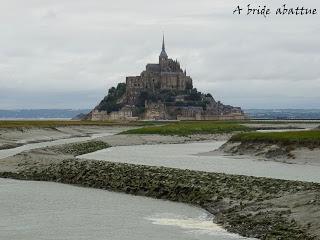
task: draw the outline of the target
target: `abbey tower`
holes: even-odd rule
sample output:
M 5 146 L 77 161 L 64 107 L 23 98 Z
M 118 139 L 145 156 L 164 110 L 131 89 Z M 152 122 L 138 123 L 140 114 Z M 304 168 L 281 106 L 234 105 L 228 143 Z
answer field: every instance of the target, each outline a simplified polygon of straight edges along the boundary
M 162 48 L 161 52 L 159 56 L 159 63 L 154 64 L 150 63 L 146 65 L 146 69 L 138 76 L 130 76 L 126 77 L 126 83 L 127 89 L 126 93 L 128 102 L 128 104 L 133 104 L 138 96 L 143 91 L 148 91 L 156 93 L 162 90 L 173 90 L 182 91 L 193 88 L 192 80 L 191 77 L 186 75 L 186 71 L 181 70 L 179 61 L 168 58 L 165 47 L 164 35 L 163 37 Z

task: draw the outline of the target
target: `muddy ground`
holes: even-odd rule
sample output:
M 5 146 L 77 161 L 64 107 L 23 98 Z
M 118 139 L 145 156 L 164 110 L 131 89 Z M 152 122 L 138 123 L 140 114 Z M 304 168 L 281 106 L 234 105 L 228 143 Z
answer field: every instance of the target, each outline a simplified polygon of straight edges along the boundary
M 49 181 L 65 183 L 97 188 L 188 203 L 203 207 L 215 215 L 215 221 L 230 231 L 249 237 L 253 237 L 261 239 L 320 239 L 320 184 L 245 176 L 241 176 L 157 167 L 89 160 L 81 160 L 76 158 L 77 155 L 111 146 L 146 144 L 181 143 L 191 141 L 226 140 L 231 137 L 227 135 L 196 135 L 189 137 L 149 135 L 119 135 L 107 136 L 75 146 L 70 144 L 29 150 L 4 159 L 0 159 L 0 176 L 18 179 Z M 102 132 L 101 127 L 88 127 L 85 131 L 82 127 L 56 129 L 29 130 L 25 135 L 15 131 L 2 130 L 0 143 L 7 141 L 16 142 L 40 141 L 44 139 L 43 133 L 55 138 L 74 136 L 78 134 L 90 134 Z M 118 128 L 111 130 L 117 133 L 123 130 Z M 53 130 L 55 135 L 50 135 Z

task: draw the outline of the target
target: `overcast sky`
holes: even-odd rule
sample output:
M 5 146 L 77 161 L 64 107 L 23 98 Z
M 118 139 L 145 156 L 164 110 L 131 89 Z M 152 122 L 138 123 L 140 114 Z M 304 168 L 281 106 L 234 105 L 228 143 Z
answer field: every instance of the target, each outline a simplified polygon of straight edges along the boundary
M 296 7 L 300 2 L 306 7 L 318 8 L 319 15 L 313 16 L 270 16 L 266 18 L 262 16 L 238 16 L 231 14 L 237 5 L 244 7 L 249 3 L 256 5 L 268 3 L 272 10 L 286 2 L 276 1 L 174 0 L 116 0 L 11 0 L 2 2 L 0 10 L 0 109 L 35 108 L 90 108 L 95 106 L 104 96 L 108 88 L 126 80 L 124 76 L 139 75 L 147 63 L 157 62 L 161 46 L 162 31 L 165 31 L 167 52 L 169 56 L 180 61 L 182 66 L 193 79 L 194 86 L 201 91 L 212 93 L 215 99 L 225 103 L 246 108 L 320 108 L 320 0 L 288 1 L 288 6 Z

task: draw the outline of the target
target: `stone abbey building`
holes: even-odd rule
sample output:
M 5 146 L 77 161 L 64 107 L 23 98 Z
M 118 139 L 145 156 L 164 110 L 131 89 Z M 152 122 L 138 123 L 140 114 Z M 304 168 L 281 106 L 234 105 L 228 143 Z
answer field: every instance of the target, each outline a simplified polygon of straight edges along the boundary
M 192 81 L 191 77 L 186 75 L 186 71 L 181 70 L 180 64 L 177 60 L 169 59 L 165 49 L 164 37 L 163 36 L 162 49 L 159 58 L 159 63 L 155 64 L 147 64 L 145 70 L 138 76 L 130 76 L 126 78 L 127 93 L 128 104 L 134 104 L 136 99 L 142 91 L 150 91 L 155 92 L 163 90 L 171 90 L 184 91 L 187 89 L 192 89 Z
M 166 53 L 164 37 L 162 43 L 162 49 L 160 54 L 158 63 L 150 63 L 146 65 L 146 69 L 138 76 L 130 76 L 126 77 L 126 84 L 122 83 L 118 84 L 117 88 L 110 88 L 108 94 L 100 103 L 89 115 L 92 120 L 135 120 L 139 119 L 162 120 L 170 119 L 185 120 L 221 120 L 244 119 L 244 115 L 241 108 L 222 104 L 220 101 L 216 102 L 214 98 L 209 94 L 205 94 L 198 92 L 196 88 L 193 88 L 193 82 L 191 77 L 186 75 L 186 70 L 182 70 L 180 64 L 177 60 L 170 59 Z

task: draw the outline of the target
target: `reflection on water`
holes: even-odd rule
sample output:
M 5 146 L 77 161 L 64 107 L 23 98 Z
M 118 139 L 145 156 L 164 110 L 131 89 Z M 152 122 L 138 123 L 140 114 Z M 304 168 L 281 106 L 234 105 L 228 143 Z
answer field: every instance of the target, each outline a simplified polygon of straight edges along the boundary
M 212 222 L 212 216 L 201 209 L 184 204 L 110 192 L 103 190 L 84 188 L 48 182 L 35 182 L 0 179 L 0 197 L 1 201 L 0 208 L 1 215 L 0 222 L 0 239 L 19 240 L 17 239 L 30 240 L 38 239 L 45 240 L 59 239 L 68 240 L 96 240 L 101 239 L 124 240 L 210 240 L 225 240 L 244 239 L 237 235 L 228 233 Z
M 293 164 L 287 164 L 270 161 L 263 161 L 247 157 L 239 156 L 226 156 L 218 154 L 205 154 L 220 147 L 224 142 L 215 141 L 212 142 L 177 144 L 148 145 L 126 146 L 113 147 L 84 155 L 79 157 L 82 158 L 102 160 L 156 166 L 163 166 L 175 168 L 188 169 L 213 172 L 220 172 L 224 173 L 264 177 L 268 177 L 281 179 L 320 182 L 320 166 L 301 165 Z

